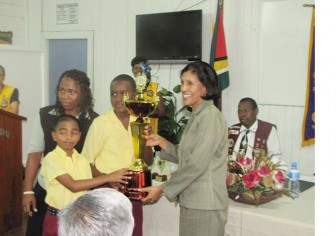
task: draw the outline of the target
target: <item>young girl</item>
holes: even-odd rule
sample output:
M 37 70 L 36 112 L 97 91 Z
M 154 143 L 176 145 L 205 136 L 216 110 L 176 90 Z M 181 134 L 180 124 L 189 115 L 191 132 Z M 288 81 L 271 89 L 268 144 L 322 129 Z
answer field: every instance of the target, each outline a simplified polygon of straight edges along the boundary
M 43 227 L 43 236 L 57 236 L 57 215 L 58 211 L 77 198 L 82 195 L 88 190 L 108 182 L 116 182 L 126 184 L 129 177 L 130 172 L 128 168 L 121 169 L 112 173 L 93 178 L 92 177 L 90 163 L 73 148 L 79 140 L 81 134 L 79 121 L 74 117 L 70 115 L 64 115 L 59 117 L 56 121 L 52 135 L 58 146 L 46 156 L 42 162 L 42 175 L 46 184 L 47 195 L 45 201 L 48 205 Z

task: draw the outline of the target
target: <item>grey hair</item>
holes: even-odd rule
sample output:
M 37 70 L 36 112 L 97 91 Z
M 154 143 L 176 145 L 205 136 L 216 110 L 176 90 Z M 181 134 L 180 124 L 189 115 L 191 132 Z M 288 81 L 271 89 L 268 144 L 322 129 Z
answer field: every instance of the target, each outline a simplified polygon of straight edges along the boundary
M 1 64 L 0 67 L 0 73 L 1 71 L 3 75 L 7 74 L 5 73 L 5 69 Z
M 134 228 L 134 219 L 132 213 L 132 205 L 129 199 L 121 193 L 111 188 L 102 188 L 93 190 L 86 193 L 77 199 L 59 212 L 58 217 L 58 235 L 61 236 L 131 236 Z

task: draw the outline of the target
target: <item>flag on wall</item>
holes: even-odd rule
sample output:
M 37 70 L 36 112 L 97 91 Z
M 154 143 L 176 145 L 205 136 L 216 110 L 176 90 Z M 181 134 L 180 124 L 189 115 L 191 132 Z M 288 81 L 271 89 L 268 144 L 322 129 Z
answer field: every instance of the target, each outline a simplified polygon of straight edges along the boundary
M 221 91 L 228 87 L 229 85 L 228 59 L 227 58 L 226 44 L 224 32 L 223 19 L 223 0 L 218 0 L 216 15 L 216 17 L 213 34 L 211 45 L 210 60 L 210 64 L 213 66 L 217 73 L 219 81 L 219 90 Z
M 312 13 L 311 29 L 310 36 L 309 54 L 307 82 L 306 99 L 304 117 L 302 131 L 302 146 L 307 146 L 315 143 L 315 8 L 313 8 Z

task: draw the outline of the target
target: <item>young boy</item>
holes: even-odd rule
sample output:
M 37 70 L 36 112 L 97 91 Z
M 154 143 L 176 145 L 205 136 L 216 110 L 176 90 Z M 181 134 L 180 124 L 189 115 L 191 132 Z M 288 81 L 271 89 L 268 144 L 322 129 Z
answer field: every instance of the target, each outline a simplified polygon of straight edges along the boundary
M 86 158 L 80 155 L 74 148 L 79 139 L 81 134 L 79 121 L 74 117 L 70 115 L 64 115 L 59 117 L 56 121 L 52 135 L 57 144 L 56 148 L 45 157 L 42 162 L 42 175 L 45 180 L 47 195 L 45 200 L 48 206 L 43 227 L 43 236 L 57 236 L 57 214 L 59 210 L 64 208 L 68 204 L 72 202 L 88 190 L 108 182 L 115 182 L 125 184 L 130 177 L 128 175 L 131 173 L 128 168 L 121 169 L 111 173 L 94 178 L 93 179 L 90 165 Z
M 136 85 L 134 80 L 131 76 L 124 74 L 120 74 L 111 81 L 110 88 L 110 99 L 112 107 L 105 113 L 96 118 L 91 125 L 85 140 L 84 146 L 82 152 L 85 157 L 88 158 L 94 169 L 94 176 L 111 172 L 131 165 L 134 160 L 134 150 L 130 123 L 136 119 L 136 117 L 130 115 L 123 100 L 125 92 L 128 94 L 130 99 L 134 99 L 136 95 Z M 135 224 L 133 236 L 142 236 L 143 212 L 142 202 L 135 200 L 131 200 L 133 208 L 132 207 Z M 146 147 L 144 160 L 149 167 L 153 161 L 153 153 L 151 147 Z

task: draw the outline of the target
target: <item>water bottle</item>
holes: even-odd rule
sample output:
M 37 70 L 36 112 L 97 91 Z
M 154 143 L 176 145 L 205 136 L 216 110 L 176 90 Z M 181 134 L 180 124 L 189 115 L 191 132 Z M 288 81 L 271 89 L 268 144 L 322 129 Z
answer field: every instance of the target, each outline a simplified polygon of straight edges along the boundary
M 300 187 L 300 181 L 299 183 L 300 177 L 300 170 L 298 170 L 296 162 L 292 162 L 291 168 L 289 170 L 288 175 L 289 181 L 288 185 L 288 189 L 292 191 L 293 192 L 293 196 L 294 198 L 298 198 L 299 197 Z

